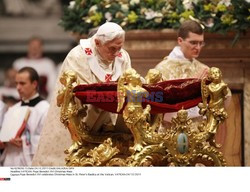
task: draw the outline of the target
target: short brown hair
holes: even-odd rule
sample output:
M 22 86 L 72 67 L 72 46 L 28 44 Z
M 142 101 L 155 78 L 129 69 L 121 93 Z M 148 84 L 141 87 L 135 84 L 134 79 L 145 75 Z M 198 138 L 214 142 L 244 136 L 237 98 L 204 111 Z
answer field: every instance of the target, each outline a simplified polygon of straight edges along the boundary
M 180 38 L 186 39 L 188 37 L 189 33 L 190 32 L 201 35 L 204 33 L 202 28 L 200 24 L 197 22 L 193 20 L 188 20 L 184 22 L 183 22 L 180 27 L 177 34 L 177 37 L 182 37 Z
M 22 73 L 25 72 L 29 73 L 29 78 L 30 82 L 32 82 L 37 81 L 39 84 L 39 76 L 36 70 L 31 67 L 25 67 L 21 68 L 18 72 L 18 73 Z

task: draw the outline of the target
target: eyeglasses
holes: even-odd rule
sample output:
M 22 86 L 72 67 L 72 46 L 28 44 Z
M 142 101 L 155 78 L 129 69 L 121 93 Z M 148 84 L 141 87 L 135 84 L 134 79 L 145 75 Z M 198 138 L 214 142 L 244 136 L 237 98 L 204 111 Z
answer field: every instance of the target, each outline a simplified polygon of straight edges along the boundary
M 188 41 L 184 40 L 187 42 L 193 47 L 195 47 L 199 45 L 200 47 L 204 47 L 205 46 L 205 42 L 203 41 Z

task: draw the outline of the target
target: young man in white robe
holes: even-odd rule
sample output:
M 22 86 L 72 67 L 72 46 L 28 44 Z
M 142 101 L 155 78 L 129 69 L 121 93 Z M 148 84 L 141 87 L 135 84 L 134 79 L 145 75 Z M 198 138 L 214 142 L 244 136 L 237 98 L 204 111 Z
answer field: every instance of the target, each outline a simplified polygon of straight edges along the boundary
M 118 24 L 111 22 L 107 22 L 100 26 L 95 35 L 90 38 L 80 40 L 80 44 L 71 50 L 63 62 L 59 77 L 67 70 L 73 70 L 76 74 L 81 84 L 89 84 L 102 82 L 117 81 L 120 76 L 122 75 L 125 70 L 131 67 L 131 62 L 128 53 L 122 48 L 125 40 L 125 32 Z M 52 99 L 48 117 L 45 123 L 37 153 L 36 153 L 32 164 L 40 166 L 42 165 L 47 166 L 60 166 L 65 165 L 65 157 L 64 150 L 70 147 L 72 143 L 70 135 L 68 131 L 60 121 L 60 108 L 56 106 L 56 99 L 57 91 L 61 89 L 62 86 L 57 79 L 57 85 Z M 117 115 L 103 111 L 90 105 L 88 105 L 87 117 L 85 119 L 86 124 L 91 128 L 92 132 L 98 131 L 103 124 L 104 123 L 112 123 L 112 125 L 116 125 Z
M 21 109 L 29 109 L 30 113 L 26 123 L 22 125 L 25 125 L 24 131 L 20 135 L 13 138 L 6 142 L 5 143 L 1 142 L 1 148 L 3 148 L 3 153 L 0 158 L 3 166 L 31 166 L 32 159 L 36 151 L 40 136 L 43 125 L 44 120 L 47 115 L 47 112 L 49 107 L 49 103 L 38 95 L 38 85 L 39 77 L 37 72 L 33 68 L 25 67 L 20 69 L 16 75 L 16 87 L 21 99 L 21 101 L 16 104 L 8 109 L 4 116 L 3 125 L 10 123 L 10 121 L 17 121 L 20 119 L 15 119 L 22 115 L 14 114 Z
M 163 77 L 167 80 L 177 79 L 192 78 L 201 78 L 206 75 L 209 68 L 204 64 L 195 59 L 199 56 L 203 46 L 205 45 L 204 40 L 204 36 L 203 29 L 200 24 L 195 21 L 191 20 L 186 20 L 181 26 L 178 31 L 177 40 L 178 46 L 174 47 L 170 54 L 161 61 L 155 68 L 161 71 Z
M 202 49 L 205 44 L 204 39 L 204 35 L 203 26 L 199 23 L 193 20 L 187 20 L 181 25 L 178 31 L 177 36 L 177 40 L 178 46 L 174 47 L 174 48 L 167 57 L 166 57 L 154 68 L 161 72 L 164 80 L 182 79 L 191 78 L 197 78 L 201 79 L 207 76 L 209 68 L 208 66 L 198 61 L 196 58 L 198 58 Z M 177 115 L 175 111 L 174 113 L 165 113 L 164 118 L 163 125 L 159 131 L 165 131 L 165 128 L 169 128 L 170 126 L 171 119 Z M 200 121 L 201 117 L 199 113 L 199 107 L 194 107 L 189 109 L 188 108 L 188 113 L 189 117 L 196 121 Z

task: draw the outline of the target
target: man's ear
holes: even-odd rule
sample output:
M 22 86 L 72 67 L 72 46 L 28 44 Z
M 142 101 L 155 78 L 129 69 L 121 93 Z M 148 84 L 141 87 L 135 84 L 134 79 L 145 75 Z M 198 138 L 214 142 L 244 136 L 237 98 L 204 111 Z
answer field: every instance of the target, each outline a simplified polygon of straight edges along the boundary
M 39 87 L 38 81 L 34 80 L 32 83 L 34 87 L 34 88 L 38 89 Z
M 100 40 L 96 39 L 95 40 L 96 47 L 99 47 L 101 43 Z
M 177 41 L 179 45 L 183 42 L 183 39 L 180 37 L 179 38 L 178 36 Z

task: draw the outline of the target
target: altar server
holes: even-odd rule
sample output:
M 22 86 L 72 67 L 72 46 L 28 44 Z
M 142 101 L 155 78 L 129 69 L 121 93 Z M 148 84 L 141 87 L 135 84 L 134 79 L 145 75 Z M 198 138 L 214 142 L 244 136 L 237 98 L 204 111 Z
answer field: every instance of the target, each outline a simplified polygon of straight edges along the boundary
M 32 68 L 28 67 L 24 67 L 17 72 L 16 79 L 16 87 L 18 92 L 20 96 L 21 101 L 16 104 L 8 109 L 4 116 L 3 122 L 3 126 L 0 132 L 1 135 L 4 139 L 3 131 L 9 132 L 5 129 L 10 129 L 14 127 L 18 130 L 14 136 L 10 140 L 6 140 L 2 141 L 0 146 L 4 149 L 2 154 L 0 158 L 3 166 L 30 166 L 34 155 L 36 151 L 44 121 L 49 107 L 49 103 L 38 95 L 38 87 L 39 77 L 37 72 Z M 13 126 L 8 126 L 11 124 Z

